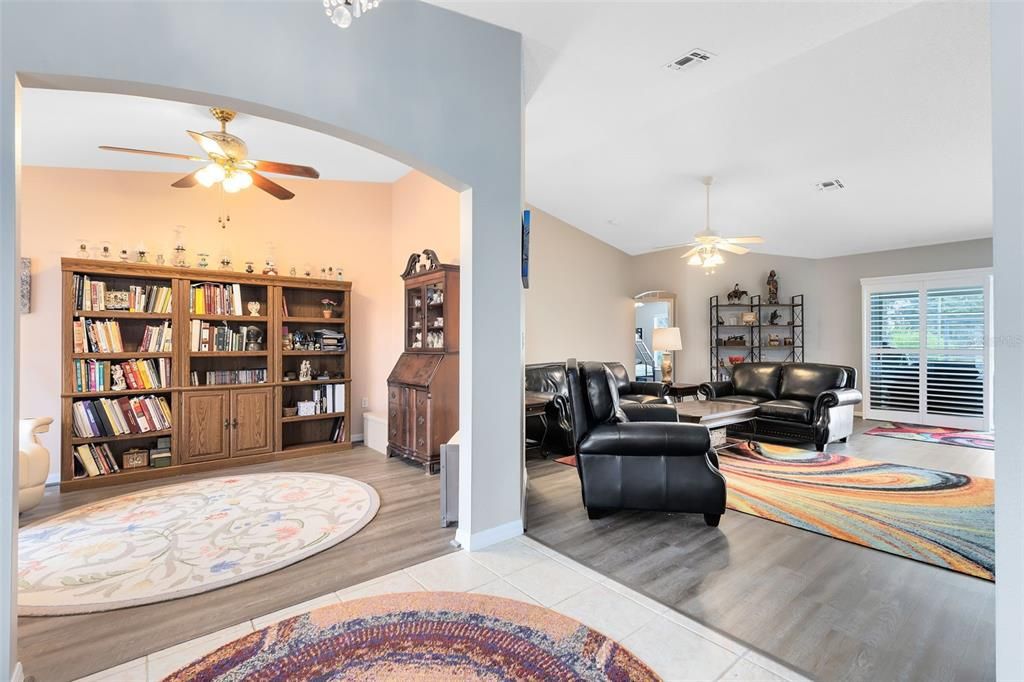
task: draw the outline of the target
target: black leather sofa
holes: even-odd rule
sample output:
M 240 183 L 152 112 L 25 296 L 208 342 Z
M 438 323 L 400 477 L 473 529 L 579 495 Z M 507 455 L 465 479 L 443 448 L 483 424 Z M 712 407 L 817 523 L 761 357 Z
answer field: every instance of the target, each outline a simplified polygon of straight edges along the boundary
M 666 403 L 665 397 L 668 390 L 668 385 L 661 382 L 644 382 L 632 381 L 625 367 L 621 363 L 612 362 L 603 364 L 611 371 L 620 402 L 631 402 L 638 403 L 655 402 Z
M 726 483 L 719 470 L 717 456 L 711 448 L 708 428 L 697 424 L 679 423 L 674 405 L 649 403 L 620 403 L 612 371 L 601 362 L 567 363 L 569 401 L 576 428 L 575 451 L 584 504 L 590 518 L 598 518 L 617 509 L 632 509 L 703 514 L 708 526 L 717 526 L 726 504 Z
M 759 412 L 752 426 L 748 421 L 728 428 L 729 435 L 799 442 L 813 442 L 818 451 L 823 451 L 829 442 L 846 442 L 852 432 L 854 407 L 862 401 L 862 393 L 856 389 L 856 369 L 847 366 L 807 363 L 760 363 L 741 363 L 734 367 L 731 381 L 708 382 L 700 385 L 699 392 L 708 399 L 758 405 Z
M 544 441 L 544 447 L 547 451 L 565 454 L 573 453 L 572 419 L 568 399 L 568 384 L 566 376 L 566 367 L 565 362 L 528 364 L 525 368 L 525 390 L 546 394 L 551 400 L 546 409 L 547 429 L 546 435 L 544 425 L 539 418 L 527 419 L 525 427 L 527 438 L 536 442 Z

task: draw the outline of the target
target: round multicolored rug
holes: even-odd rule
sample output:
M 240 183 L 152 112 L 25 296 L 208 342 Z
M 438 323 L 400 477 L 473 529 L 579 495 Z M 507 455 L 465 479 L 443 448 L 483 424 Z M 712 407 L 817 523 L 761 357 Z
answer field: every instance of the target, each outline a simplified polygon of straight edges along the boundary
M 164 682 L 226 682 L 230 680 L 401 680 L 528 680 L 640 681 L 661 679 L 623 646 L 577 621 L 551 610 L 509 599 L 467 593 L 423 592 L 376 596 L 328 606 L 277 623 L 228 644 L 172 674 Z
M 350 478 L 318 473 L 285 472 L 212 478 L 154 488 L 85 505 L 25 527 L 19 532 L 18 611 L 19 615 L 58 615 L 102 611 L 168 600 L 211 590 L 265 574 L 327 549 L 353 535 L 373 519 L 381 503 L 373 487 Z

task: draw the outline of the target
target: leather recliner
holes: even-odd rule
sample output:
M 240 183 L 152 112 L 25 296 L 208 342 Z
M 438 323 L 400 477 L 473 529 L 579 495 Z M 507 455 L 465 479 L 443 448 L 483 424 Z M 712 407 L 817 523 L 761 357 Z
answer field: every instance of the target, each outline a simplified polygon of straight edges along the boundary
M 525 368 L 525 390 L 544 394 L 551 399 L 546 408 L 547 428 L 546 435 L 544 425 L 540 419 L 527 419 L 525 429 L 527 438 L 536 442 L 543 440 L 545 449 L 552 452 L 573 453 L 573 435 L 572 419 L 569 403 L 569 393 L 565 362 L 528 364 Z
M 668 403 L 666 397 L 668 389 L 668 385 L 662 382 L 640 382 L 631 380 L 626 369 L 621 363 L 613 362 L 603 363 L 610 371 L 614 379 L 614 383 L 620 402 L 645 403 L 649 402 Z
M 567 370 L 570 404 L 576 429 L 575 452 L 584 505 L 590 518 L 598 518 L 617 509 L 630 509 L 703 514 L 708 526 L 717 526 L 726 504 L 726 483 L 718 468 L 718 459 L 711 447 L 708 429 L 700 424 L 679 423 L 674 405 L 646 403 L 620 404 L 613 374 L 603 363 L 568 361 Z
M 846 366 L 809 363 L 761 363 L 741 363 L 734 367 L 731 381 L 708 382 L 700 385 L 699 392 L 708 399 L 754 405 L 760 407 L 752 427 L 749 421 L 728 427 L 728 435 L 814 443 L 818 451 L 824 451 L 828 443 L 846 442 L 853 432 L 853 407 L 862 401 L 862 393 L 856 389 L 856 369 Z

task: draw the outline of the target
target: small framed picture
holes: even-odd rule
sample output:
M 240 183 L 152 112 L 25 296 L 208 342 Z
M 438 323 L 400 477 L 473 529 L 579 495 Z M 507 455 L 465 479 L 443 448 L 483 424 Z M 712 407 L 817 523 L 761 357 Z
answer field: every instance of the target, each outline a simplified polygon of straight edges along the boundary
M 107 310 L 129 310 L 129 291 L 107 291 L 105 295 L 104 305 Z

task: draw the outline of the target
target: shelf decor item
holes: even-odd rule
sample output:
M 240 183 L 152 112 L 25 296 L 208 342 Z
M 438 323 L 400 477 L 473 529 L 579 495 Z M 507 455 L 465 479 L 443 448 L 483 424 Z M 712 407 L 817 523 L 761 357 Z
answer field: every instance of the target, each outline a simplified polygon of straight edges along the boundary
M 768 291 L 766 304 L 770 305 L 775 305 L 779 304 L 778 289 L 778 280 L 774 269 L 770 271 L 766 284 Z
M 249 316 L 254 317 L 259 317 L 260 315 L 261 304 L 257 301 L 251 301 L 247 303 L 247 308 L 249 312 Z
M 329 298 L 324 298 L 320 300 L 322 307 L 322 314 L 323 318 L 328 319 L 332 317 L 334 312 L 334 308 L 337 306 L 337 302 Z
M 149 451 L 144 449 L 137 448 L 133 448 L 123 452 L 123 460 L 122 469 L 131 469 L 144 468 L 149 466 Z

